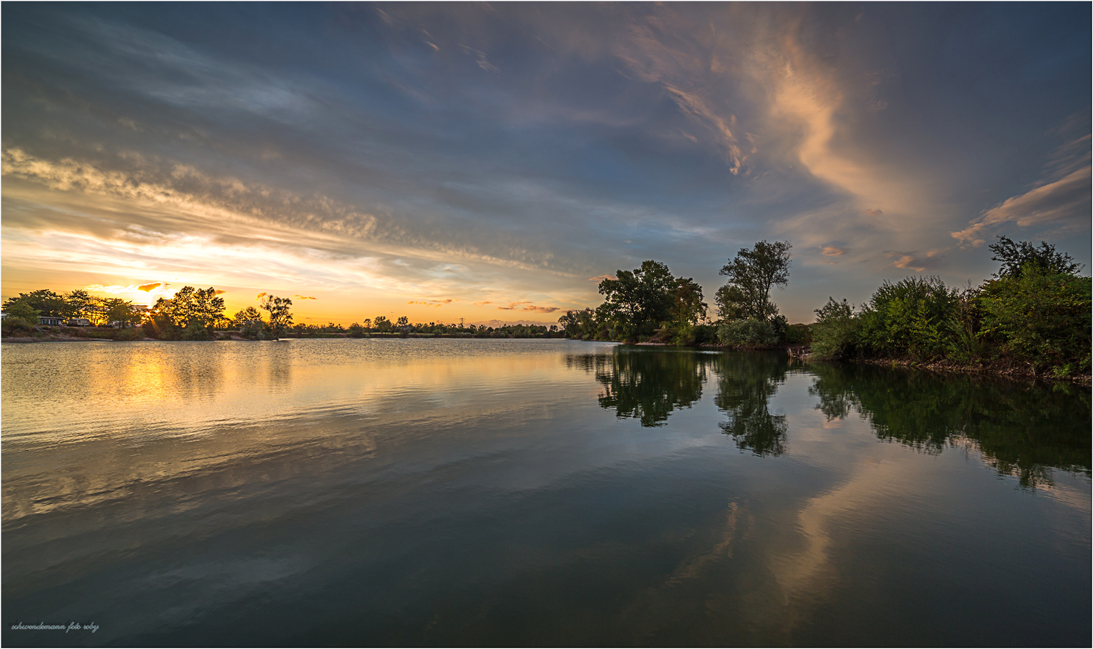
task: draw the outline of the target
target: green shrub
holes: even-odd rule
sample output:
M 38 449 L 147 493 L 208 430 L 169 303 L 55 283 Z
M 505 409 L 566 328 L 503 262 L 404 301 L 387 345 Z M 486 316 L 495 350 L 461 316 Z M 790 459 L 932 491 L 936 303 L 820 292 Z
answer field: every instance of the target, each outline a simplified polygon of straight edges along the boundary
M 811 341 L 809 325 L 801 324 L 793 324 L 787 326 L 784 333 L 784 342 L 790 345 L 808 345 Z
M 771 345 L 778 341 L 773 327 L 769 321 L 750 319 L 743 319 L 721 324 L 718 330 L 718 335 L 722 343 L 745 347 L 755 347 Z
M 181 335 L 181 340 L 194 341 L 206 341 L 213 340 L 213 337 L 206 326 L 198 320 L 193 319 L 186 326 Z
M 866 352 L 877 356 L 900 357 L 909 356 L 916 360 L 929 360 L 943 357 L 953 341 L 949 322 L 957 315 L 959 300 L 957 291 L 946 287 L 942 280 L 936 277 L 922 278 L 908 277 L 894 284 L 886 281 L 875 293 L 861 315 L 861 342 Z
M 812 355 L 818 359 L 834 359 L 847 358 L 858 354 L 861 321 L 854 317 L 852 306 L 844 299 L 840 303 L 829 297 L 828 303 L 815 311 L 818 321 L 809 328 Z
M 1069 365 L 1068 374 L 1075 368 L 1084 373 L 1090 369 L 1091 327 L 1091 279 L 1069 275 L 1047 273 L 1029 266 L 1020 276 L 1005 277 L 986 283 L 979 298 L 979 305 L 982 311 L 982 336 L 1000 348 L 1001 355 L 1042 367 L 1064 368 Z
M 134 327 L 132 328 L 127 328 L 116 330 L 115 333 L 114 340 L 127 341 L 141 340 L 145 337 L 142 329 L 138 327 Z
M 5 336 L 26 336 L 32 334 L 36 326 L 27 319 L 11 315 L 2 321 L 4 322 L 0 327 L 0 331 Z

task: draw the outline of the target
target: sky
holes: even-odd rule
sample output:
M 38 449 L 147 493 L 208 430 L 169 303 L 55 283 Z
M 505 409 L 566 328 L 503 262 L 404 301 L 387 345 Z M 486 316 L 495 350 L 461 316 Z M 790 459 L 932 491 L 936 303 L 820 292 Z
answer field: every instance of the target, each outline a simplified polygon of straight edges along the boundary
M 810 322 L 829 296 L 863 303 L 883 281 L 934 274 L 953 286 L 980 283 L 999 267 L 987 247 L 998 236 L 1054 244 L 1087 267 L 1091 265 L 1091 5 L 1087 3 L 689 4 L 412 4 L 2 3 L 2 40 L 2 296 L 43 288 L 64 292 L 78 288 L 147 305 L 188 285 L 221 289 L 230 315 L 267 293 L 293 298 L 296 322 L 318 324 L 407 315 L 411 322 L 553 323 L 567 310 L 599 305 L 599 280 L 652 258 L 702 285 L 712 316 L 720 269 L 737 251 L 763 239 L 793 244 L 789 285 L 771 296 L 791 322 Z

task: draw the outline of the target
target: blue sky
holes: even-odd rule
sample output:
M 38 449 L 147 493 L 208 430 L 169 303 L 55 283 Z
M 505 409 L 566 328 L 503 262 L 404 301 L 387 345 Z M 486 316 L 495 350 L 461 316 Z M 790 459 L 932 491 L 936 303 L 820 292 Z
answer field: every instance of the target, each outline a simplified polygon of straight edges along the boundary
M 829 296 L 862 302 L 882 280 L 935 273 L 951 284 L 978 283 L 997 268 L 986 246 L 998 235 L 1052 243 L 1090 266 L 1091 5 L 1087 4 L 426 4 L 3 4 L 3 17 L 3 296 L 43 287 L 61 290 L 84 287 L 146 303 L 187 285 L 223 288 L 230 310 L 252 304 L 259 291 L 295 296 L 298 320 L 347 323 L 379 315 L 408 315 L 412 321 L 553 322 L 567 309 L 598 305 L 597 279 L 653 258 L 703 285 L 708 302 L 722 282 L 717 271 L 737 250 L 765 238 L 794 244 L 790 285 L 772 297 L 792 321 L 808 321 Z

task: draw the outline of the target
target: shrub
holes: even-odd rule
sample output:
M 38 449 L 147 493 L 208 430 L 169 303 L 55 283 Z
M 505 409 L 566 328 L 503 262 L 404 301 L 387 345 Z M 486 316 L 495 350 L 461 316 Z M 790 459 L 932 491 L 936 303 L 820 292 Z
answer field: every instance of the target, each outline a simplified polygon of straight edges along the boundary
M 20 317 L 9 315 L 9 317 L 3 320 L 3 324 L 0 327 L 0 331 L 5 336 L 24 336 L 32 334 L 36 326 L 32 322 Z
M 136 327 L 132 328 L 127 328 L 116 330 L 114 338 L 115 340 L 124 341 L 128 341 L 141 340 L 145 337 L 142 328 Z
M 1091 279 L 1062 274 L 1047 273 L 1027 266 L 1026 271 L 1018 276 L 1005 277 L 988 282 L 983 288 L 979 303 L 982 313 L 982 336 L 1001 348 L 1002 355 L 1040 367 L 1067 368 L 1067 374 L 1076 369 L 1085 372 L 1090 369 L 1091 325 Z
M 810 329 L 808 325 L 802 324 L 793 324 L 787 326 L 784 333 L 784 342 L 790 345 L 806 345 L 811 342 Z
M 194 341 L 206 341 L 213 340 L 213 337 L 206 326 L 198 320 L 192 319 L 186 326 L 181 335 L 181 340 Z
M 949 322 L 956 316 L 959 300 L 957 290 L 947 288 L 941 279 L 936 277 L 922 278 L 908 277 L 894 284 L 885 281 L 875 293 L 861 315 L 861 343 L 873 355 L 894 357 L 909 356 L 917 360 L 927 360 L 944 356 L 953 339 Z
M 762 320 L 750 319 L 743 319 L 721 324 L 718 330 L 718 335 L 722 343 L 732 345 L 746 347 L 755 347 L 771 345 L 777 342 L 777 337 L 770 322 Z
M 858 354 L 861 321 L 853 316 L 852 307 L 845 299 L 838 303 L 830 296 L 828 303 L 815 311 L 818 321 L 808 329 L 811 336 L 811 351 L 816 359 L 833 359 L 846 358 Z

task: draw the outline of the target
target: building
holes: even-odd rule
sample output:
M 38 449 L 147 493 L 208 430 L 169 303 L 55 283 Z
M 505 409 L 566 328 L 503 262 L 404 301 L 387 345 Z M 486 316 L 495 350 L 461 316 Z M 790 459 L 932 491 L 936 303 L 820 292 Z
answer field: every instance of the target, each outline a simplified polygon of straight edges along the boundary
M 38 320 L 40 325 L 53 326 L 62 326 L 64 323 L 64 319 L 60 317 L 52 316 L 39 316 Z

